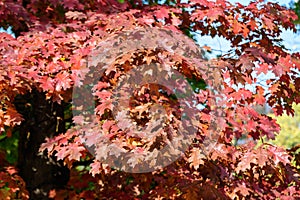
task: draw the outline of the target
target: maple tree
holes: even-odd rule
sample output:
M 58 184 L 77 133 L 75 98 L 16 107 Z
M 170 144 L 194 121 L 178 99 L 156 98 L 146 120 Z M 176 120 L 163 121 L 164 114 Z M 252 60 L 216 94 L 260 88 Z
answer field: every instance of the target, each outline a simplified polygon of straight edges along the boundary
M 282 28 L 296 30 L 293 22 L 298 19 L 296 14 L 277 4 L 254 1 L 245 6 L 238 3 L 234 5 L 223 0 L 209 1 L 121 1 L 108 0 L 94 1 L 66 0 L 24 1 L 5 0 L 0 2 L 0 26 L 4 28 L 11 27 L 15 37 L 6 33 L 0 33 L 0 86 L 1 90 L 0 119 L 0 130 L 6 139 L 19 132 L 18 172 L 1 157 L 0 194 L 6 198 L 37 199 L 95 199 L 99 198 L 116 199 L 221 199 L 300 199 L 299 176 L 299 160 L 294 156 L 297 149 L 289 150 L 263 142 L 258 148 L 255 143 L 263 138 L 274 139 L 281 128 L 273 118 L 257 112 L 253 106 L 268 104 L 276 115 L 295 114 L 291 105 L 300 103 L 300 53 L 290 53 L 281 43 L 280 35 Z M 196 39 L 196 34 L 222 37 L 230 41 L 232 50 L 216 59 L 207 60 L 203 55 L 210 47 L 198 48 L 191 38 Z M 266 80 L 268 87 L 261 87 L 257 75 L 271 71 L 277 77 Z M 233 141 L 246 136 L 250 140 L 244 145 L 234 145 Z M 253 85 L 254 90 L 247 89 L 246 85 Z M 201 109 L 191 105 L 202 105 Z M 136 134 L 149 134 L 143 137 Z M 90 105 L 87 100 L 92 100 Z

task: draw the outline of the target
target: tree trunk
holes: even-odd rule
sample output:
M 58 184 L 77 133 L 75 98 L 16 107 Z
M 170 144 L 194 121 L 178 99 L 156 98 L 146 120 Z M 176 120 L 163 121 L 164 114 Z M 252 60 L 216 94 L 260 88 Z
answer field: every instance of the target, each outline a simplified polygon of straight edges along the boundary
M 24 122 L 21 124 L 20 131 L 18 159 L 18 166 L 20 175 L 26 183 L 26 186 L 30 194 L 30 199 L 38 199 L 36 200 L 48 199 L 49 191 L 52 189 L 62 188 L 69 181 L 69 171 L 67 167 L 63 166 L 61 162 L 57 162 L 54 158 L 47 158 L 45 155 L 41 156 L 38 151 L 40 146 L 45 140 L 46 137 L 51 137 L 65 131 L 64 116 L 64 106 L 52 102 L 46 99 L 44 94 L 35 90 L 31 93 L 17 98 L 15 104 L 18 111 L 24 116 Z

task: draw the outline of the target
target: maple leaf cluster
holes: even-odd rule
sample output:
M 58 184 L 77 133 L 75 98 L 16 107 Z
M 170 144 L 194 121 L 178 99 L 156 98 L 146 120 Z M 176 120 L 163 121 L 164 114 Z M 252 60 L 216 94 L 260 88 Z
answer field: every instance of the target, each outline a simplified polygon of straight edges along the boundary
M 29 197 L 28 193 L 26 189 L 24 180 L 18 175 L 18 172 L 16 168 L 12 166 L 9 166 L 9 165 L 5 159 L 5 155 L 3 151 L 0 151 L 0 161 L 2 165 L 0 169 L 0 179 L 0 195 L 2 199 L 9 199 L 13 198 L 18 199 L 28 199 Z
M 46 99 L 57 103 L 76 101 L 76 105 L 72 108 L 74 113 L 82 113 L 73 116 L 73 126 L 64 133 L 56 137 L 48 138 L 39 150 L 64 161 L 70 168 L 83 161 L 88 161 L 90 165 L 78 171 L 74 169 L 69 184 L 75 186 L 61 191 L 51 191 L 50 197 L 61 198 L 82 197 L 89 198 L 100 197 L 130 199 L 134 198 L 171 199 L 196 199 L 200 197 L 214 199 L 276 199 L 300 198 L 299 172 L 292 162 L 292 155 L 284 149 L 264 143 L 257 147 L 254 143 L 262 138 L 274 139 L 280 128 L 274 119 L 256 111 L 253 106 L 269 104 L 276 115 L 280 115 L 284 112 L 293 115 L 292 103 L 300 103 L 299 53 L 290 53 L 281 44 L 280 34 L 283 28 L 295 30 L 293 22 L 297 18 L 294 13 L 274 3 L 266 3 L 257 0 L 245 6 L 238 3 L 233 5 L 223 0 L 179 2 L 161 5 L 142 1 L 130 1 L 122 3 L 113 0 L 103 1 L 52 1 L 8 1 L 0 3 L 0 26 L 5 27 L 11 26 L 16 35 L 15 38 L 6 33 L 0 33 L 0 103 L 0 131 L 6 134 L 22 122 L 22 117 L 16 110 L 13 101 L 17 96 L 36 90 L 46 95 Z M 197 50 L 193 49 L 182 50 L 180 54 L 173 54 L 174 49 L 183 45 L 176 39 L 166 42 L 166 49 L 152 48 L 143 48 L 125 52 L 113 48 L 110 38 L 120 38 L 119 43 L 125 43 L 120 35 L 134 32 L 135 37 L 143 42 L 149 33 L 142 35 L 138 30 L 156 30 L 156 28 L 183 35 L 184 32 L 223 37 L 231 43 L 232 50 L 217 59 L 207 60 L 203 58 L 191 59 Z M 157 75 L 173 81 L 176 87 L 176 91 L 160 84 L 151 84 L 135 85 L 136 89 L 130 93 L 132 88 L 125 85 L 124 77 L 133 71 L 132 77 L 140 72 L 142 66 L 163 65 L 171 67 L 167 69 L 156 69 Z M 173 142 L 182 152 L 181 157 L 166 164 L 160 159 L 161 149 Z M 89 68 L 89 58 L 99 47 L 107 51 L 99 52 L 106 56 L 107 63 L 96 63 L 95 68 Z M 137 174 L 118 171 L 125 165 L 138 172 L 140 164 L 158 167 L 152 172 Z M 175 73 L 195 82 L 204 81 L 208 87 L 185 90 L 186 84 L 181 78 L 174 78 Z M 179 98 L 193 97 L 193 103 L 203 105 L 203 109 L 184 110 Z M 75 88 L 85 90 L 89 89 L 94 108 L 87 104 L 79 97 L 74 95 Z M 260 87 L 257 75 L 269 72 L 274 73 L 276 78 L 267 79 L 268 88 Z M 188 146 L 181 144 L 187 139 L 178 133 L 180 129 L 188 131 L 193 129 L 193 137 Z M 183 112 L 192 113 L 196 116 L 188 125 L 183 123 Z M 142 82 L 155 75 L 147 66 L 143 71 Z M 238 140 L 246 136 L 248 142 L 244 145 L 234 145 L 234 140 Z M 134 131 L 141 132 L 139 128 L 152 135 L 145 137 L 138 136 Z M 163 154 L 164 158 L 171 158 L 177 149 Z M 90 87 L 89 80 L 99 78 L 95 84 Z M 168 48 L 167 44 L 174 41 L 178 44 Z M 121 155 L 122 164 L 114 162 Z M 247 85 L 253 85 L 254 90 L 245 89 Z M 124 105 L 120 107 L 121 101 L 128 101 Z M 86 115 L 82 110 L 88 111 L 92 115 Z M 149 46 L 154 45 L 149 39 Z M 173 74 L 169 74 L 171 68 Z

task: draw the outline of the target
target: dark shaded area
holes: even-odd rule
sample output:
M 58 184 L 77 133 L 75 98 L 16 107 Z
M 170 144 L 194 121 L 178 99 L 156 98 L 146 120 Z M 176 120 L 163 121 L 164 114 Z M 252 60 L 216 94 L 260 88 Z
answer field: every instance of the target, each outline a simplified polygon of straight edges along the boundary
M 64 187 L 67 183 L 69 179 L 70 173 L 67 167 L 63 166 L 62 162 L 58 162 L 53 158 L 49 158 L 45 155 L 38 155 L 38 151 L 40 146 L 45 140 L 46 137 L 51 137 L 65 131 L 64 116 L 64 106 L 54 103 L 49 100 L 46 100 L 45 95 L 35 90 L 31 93 L 23 96 L 18 96 L 14 102 L 19 113 L 23 114 L 24 121 L 19 128 L 20 138 L 19 137 L 18 161 L 17 165 L 19 169 L 19 173 L 26 183 L 26 187 L 30 194 L 30 199 L 36 199 L 40 200 L 45 199 L 49 199 L 48 196 L 50 190 Z

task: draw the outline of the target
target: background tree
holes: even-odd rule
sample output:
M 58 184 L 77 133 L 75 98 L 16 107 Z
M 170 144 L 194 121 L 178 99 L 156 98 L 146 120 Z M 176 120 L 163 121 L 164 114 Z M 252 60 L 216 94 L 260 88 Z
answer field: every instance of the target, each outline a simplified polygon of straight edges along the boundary
M 5 140 L 15 133 L 19 133 L 19 156 L 18 161 L 19 175 L 6 166 L 1 174 L 1 194 L 15 198 L 29 198 L 20 177 L 24 179 L 30 198 L 35 199 L 46 199 L 50 198 L 63 199 L 81 198 L 92 199 L 131 199 L 135 198 L 148 199 L 195 199 L 201 197 L 205 199 L 279 199 L 299 198 L 299 171 L 291 163 L 292 153 L 274 145 L 264 144 L 255 149 L 255 142 L 237 146 L 232 145 L 232 140 L 246 134 L 254 142 L 265 136 L 272 140 L 280 129 L 275 120 L 252 109 L 253 105 L 269 103 L 276 116 L 285 112 L 290 115 L 295 114 L 291 104 L 300 102 L 300 79 L 296 70 L 300 68 L 299 53 L 289 54 L 280 42 L 281 28 L 295 30 L 293 21 L 297 20 L 296 14 L 276 4 L 259 1 L 252 2 L 246 6 L 239 4 L 234 5 L 222 0 L 214 2 L 206 1 L 191 1 L 187 3 L 171 1 L 79 1 L 11 1 L 0 2 L 0 26 L 7 28 L 11 26 L 16 38 L 2 32 L 0 36 L 0 85 L 1 89 L 0 120 L 0 128 Z M 167 49 L 141 49 L 137 52 L 129 52 L 115 59 L 106 75 L 102 76 L 94 97 L 98 101 L 95 115 L 102 130 L 113 136 L 108 139 L 112 142 L 122 141 L 128 151 L 147 149 L 147 144 L 137 138 L 129 137 L 124 130 L 116 128 L 109 99 L 121 76 L 145 63 L 162 63 L 160 55 L 165 55 L 168 62 L 174 61 L 173 67 L 190 81 L 199 104 L 205 105 L 203 109 L 199 110 L 199 120 L 193 125 L 198 130 L 192 144 L 183 157 L 170 165 L 154 172 L 137 174 L 127 173 L 111 168 L 95 159 L 85 148 L 80 137 L 80 131 L 74 125 L 83 118 L 73 118 L 71 102 L 73 86 L 83 82 L 87 57 L 99 43 L 124 31 L 134 31 L 137 27 L 152 28 L 159 27 L 176 32 L 184 32 L 195 38 L 194 32 L 202 35 L 221 36 L 231 42 L 232 50 L 218 59 L 206 61 L 203 59 L 199 66 L 190 64 L 189 58 L 182 55 L 171 55 Z M 129 109 L 137 124 L 142 126 L 152 120 L 139 113 L 141 109 L 147 114 L 149 104 L 165 99 L 166 117 L 172 130 L 169 134 L 176 134 L 176 127 L 182 124 L 175 112 L 180 113 L 176 103 L 176 98 L 165 88 L 143 86 L 142 95 L 133 94 L 133 103 Z M 203 140 L 208 137 L 215 97 L 204 85 L 217 84 L 222 90 L 222 102 L 224 114 L 219 122 L 218 142 L 213 149 L 205 158 L 201 152 Z M 269 72 L 275 73 L 276 78 L 267 80 L 268 88 L 263 88 L 257 84 L 256 75 Z M 201 74 L 201 66 L 215 66 L 211 74 Z M 95 149 L 96 158 L 101 155 L 100 146 Z M 254 92 L 245 88 L 249 84 L 255 85 Z M 57 159 L 70 168 L 70 179 L 68 170 Z M 158 143 L 152 150 L 161 148 Z M 91 134 L 91 138 L 97 140 L 96 135 Z M 40 145 L 47 136 L 46 143 Z
M 275 117 L 275 116 L 271 114 L 270 116 L 275 118 L 276 119 L 278 124 L 280 125 L 281 129 L 275 140 L 269 141 L 272 143 L 279 146 L 283 146 L 288 149 L 295 147 L 295 146 L 300 144 L 300 109 L 299 105 L 293 105 L 293 109 L 295 110 L 295 114 L 294 117 L 291 117 L 284 114 L 285 115 Z
M 299 1 L 291 1 L 291 3 L 290 4 L 292 9 L 294 10 L 298 17 L 298 20 L 295 21 L 295 24 L 299 24 L 300 9 L 300 5 Z

